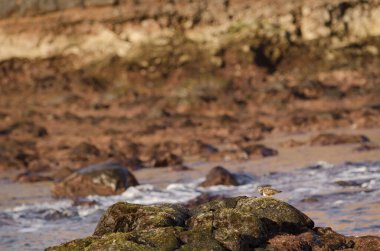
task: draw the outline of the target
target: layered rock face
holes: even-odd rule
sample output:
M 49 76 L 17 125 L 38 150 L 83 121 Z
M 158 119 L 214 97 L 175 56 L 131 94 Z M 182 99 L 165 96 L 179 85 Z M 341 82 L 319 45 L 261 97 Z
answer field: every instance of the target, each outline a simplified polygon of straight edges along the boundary
M 152 206 L 145 206 L 120 202 L 110 207 L 101 218 L 95 230 L 94 235 L 86 238 L 72 241 L 55 247 L 51 247 L 46 250 L 134 250 L 284 250 L 339 250 L 343 249 L 360 250 L 366 246 L 370 251 L 380 247 L 380 237 L 359 237 L 353 238 L 340 235 L 328 228 L 314 228 L 314 222 L 300 211 L 285 202 L 271 198 L 256 198 L 238 197 L 209 202 L 190 210 L 180 205 L 171 205 L 167 204 Z
M 249 55 L 258 64 L 274 70 L 283 58 L 287 56 L 291 48 L 311 43 L 324 50 L 319 55 L 322 61 L 336 60 L 337 54 L 351 45 L 360 46 L 359 54 L 378 55 L 378 43 L 372 39 L 380 35 L 380 4 L 378 0 L 366 1 L 312 1 L 314 0 L 288 2 L 283 0 L 251 2 L 242 0 L 226 1 L 158 1 L 153 3 L 147 0 L 140 1 L 112 0 L 86 0 L 80 1 L 34 0 L 32 1 L 0 1 L 0 37 L 2 41 L 1 60 L 17 57 L 28 58 L 41 58 L 66 55 L 76 55 L 78 59 L 75 65 L 84 64 L 110 56 L 119 56 L 124 58 L 135 67 L 146 69 L 163 65 L 172 67 L 203 60 L 203 67 L 218 67 L 225 62 L 223 50 L 233 47 L 240 61 L 244 62 L 244 55 Z

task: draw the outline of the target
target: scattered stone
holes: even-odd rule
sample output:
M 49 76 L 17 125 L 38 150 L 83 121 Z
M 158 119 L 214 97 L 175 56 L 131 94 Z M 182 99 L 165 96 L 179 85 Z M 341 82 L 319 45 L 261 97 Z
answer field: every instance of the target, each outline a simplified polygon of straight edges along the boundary
M 270 148 L 260 144 L 255 144 L 249 146 L 243 147 L 244 152 L 246 152 L 249 157 L 254 156 L 267 157 L 274 156 L 278 155 L 278 151 L 274 149 Z
M 79 144 L 72 149 L 69 154 L 71 160 L 76 160 L 78 161 L 83 160 L 87 160 L 92 157 L 97 157 L 100 155 L 100 151 L 97 147 L 92 144 L 85 142 L 83 142 Z
M 51 181 L 54 180 L 50 177 L 45 176 L 35 172 L 30 171 L 26 171 L 28 172 L 25 172 L 16 176 L 14 180 L 17 182 L 30 183 L 47 181 Z
M 126 190 L 127 187 L 139 185 L 133 174 L 126 168 L 115 162 L 106 162 L 88 166 L 77 171 L 67 177 L 62 181 L 58 183 L 53 187 L 52 192 L 55 197 L 67 197 L 71 198 L 82 197 L 90 195 L 100 195 L 105 196 L 119 194 Z
M 312 197 L 307 197 L 301 200 L 301 202 L 308 203 L 314 203 L 319 201 L 318 197 L 316 196 L 310 196 Z
M 334 184 L 344 187 L 352 187 L 352 186 L 356 187 L 360 187 L 364 182 L 368 182 L 369 180 L 356 181 L 354 180 L 349 181 L 339 180 L 340 181 L 335 181 Z
M 36 149 L 36 145 L 34 141 L 30 141 L 8 140 L 0 141 L 0 170 L 21 169 L 27 168 L 30 163 L 38 159 L 39 157 Z
M 354 149 L 355 151 L 362 152 L 377 150 L 379 150 L 380 149 L 380 145 L 372 143 L 368 142 L 370 143 L 364 143 Z
M 51 165 L 49 161 L 48 160 L 38 159 L 39 160 L 34 160 L 29 163 L 28 166 L 28 170 L 32 172 L 42 172 L 49 171 L 51 169 Z
M 58 182 L 63 180 L 74 172 L 75 171 L 67 166 L 64 166 L 54 171 L 52 177 L 54 177 L 55 181 Z
M 369 138 L 363 135 L 340 134 L 338 134 L 326 133 L 324 134 L 320 134 L 317 136 L 311 139 L 310 144 L 313 146 L 319 145 L 320 146 L 330 145 L 347 144 L 365 143 L 370 141 Z
M 72 204 L 72 206 L 80 206 L 91 207 L 99 204 L 97 203 L 99 202 L 97 202 L 93 200 L 89 200 L 78 197 L 77 199 L 76 197 Z
M 228 171 L 228 170 L 221 166 L 217 166 L 212 169 L 209 172 L 206 177 L 206 180 L 202 182 L 199 186 L 204 187 L 216 186 L 217 185 L 235 186 L 239 185 L 239 184 L 237 180 L 233 174 Z
M 0 135 L 8 135 L 12 133 L 22 134 L 25 133 L 29 134 L 36 137 L 44 137 L 48 135 L 48 132 L 46 128 L 35 124 L 34 122 L 24 121 L 26 122 L 17 122 L 5 128 L 0 130 Z
M 281 146 L 286 147 L 290 147 L 288 148 L 302 146 L 306 144 L 307 144 L 307 142 L 294 140 L 295 139 L 291 139 L 287 141 L 281 143 Z
M 158 154 L 158 153 L 154 155 L 154 156 L 152 159 L 152 166 L 155 167 L 166 167 L 173 166 L 182 165 L 183 161 L 183 159 L 179 156 L 175 154 L 168 152 L 163 152 L 165 153 Z
M 174 171 L 189 171 L 192 169 L 185 165 L 177 165 L 175 166 L 171 166 L 171 170 Z

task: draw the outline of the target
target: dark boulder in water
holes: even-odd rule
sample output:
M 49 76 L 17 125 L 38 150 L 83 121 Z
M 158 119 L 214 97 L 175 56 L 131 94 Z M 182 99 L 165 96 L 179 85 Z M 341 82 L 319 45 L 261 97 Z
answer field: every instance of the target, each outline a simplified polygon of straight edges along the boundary
M 129 187 L 138 185 L 138 182 L 134 175 L 126 168 L 115 162 L 107 162 L 88 166 L 70 175 L 60 182 L 55 185 L 52 190 L 53 195 L 57 197 L 68 197 L 73 198 L 91 195 L 101 195 L 103 196 L 119 194 L 126 190 Z
M 198 186 L 204 187 L 208 187 L 218 185 L 235 186 L 239 185 L 238 181 L 237 180 L 233 174 L 228 171 L 228 170 L 221 166 L 217 166 L 212 169 L 209 172 L 206 177 L 206 178 L 207 179 Z

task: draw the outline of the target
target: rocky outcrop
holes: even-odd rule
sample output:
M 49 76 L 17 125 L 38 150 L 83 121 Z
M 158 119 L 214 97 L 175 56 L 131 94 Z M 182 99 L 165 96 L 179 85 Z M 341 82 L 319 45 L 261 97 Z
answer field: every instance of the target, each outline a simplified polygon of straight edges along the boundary
M 360 48 L 354 51 L 362 55 L 377 56 L 380 44 L 374 38 L 380 35 L 379 22 L 380 4 L 378 0 L 366 1 L 326 1 L 307 1 L 285 2 L 281 0 L 256 2 L 248 5 L 243 1 L 223 1 L 216 3 L 209 1 L 185 1 L 181 3 L 174 1 L 158 1 L 153 4 L 149 1 L 101 0 L 67 1 L 46 0 L 0 1 L 0 18 L 6 18 L 0 24 L 0 35 L 3 49 L 0 54 L 0 61 L 17 57 L 26 58 L 41 58 L 66 55 L 78 55 L 75 65 L 83 65 L 93 61 L 115 56 L 122 57 L 132 69 L 139 68 L 151 73 L 161 66 L 170 68 L 191 64 L 206 67 L 216 68 L 230 64 L 256 64 L 272 71 L 294 50 L 299 50 L 298 56 L 304 56 L 300 44 L 323 50 L 315 55 L 314 50 L 308 50 L 308 54 L 323 62 L 333 60 L 348 56 L 354 50 L 348 46 L 355 44 Z
M 103 195 L 103 196 L 119 194 L 126 190 L 129 187 L 138 185 L 138 182 L 132 173 L 125 167 L 113 162 L 102 163 L 88 166 L 77 171 L 67 177 L 62 181 L 56 184 L 55 185 L 52 190 L 53 195 L 57 197 L 66 197 L 73 198 L 91 195 Z
M 93 236 L 68 242 L 59 246 L 51 247 L 45 250 L 104 250 L 108 249 L 125 250 L 251 250 L 258 248 L 269 250 L 334 250 L 346 248 L 358 250 L 368 244 L 372 248 L 380 247 L 380 237 L 347 237 L 340 235 L 328 228 L 314 228 L 314 222 L 300 211 L 285 202 L 272 198 L 255 198 L 239 197 L 221 200 L 217 200 L 203 204 L 191 210 L 179 205 L 167 205 L 146 206 L 119 202 L 110 207 L 101 218 L 96 228 Z

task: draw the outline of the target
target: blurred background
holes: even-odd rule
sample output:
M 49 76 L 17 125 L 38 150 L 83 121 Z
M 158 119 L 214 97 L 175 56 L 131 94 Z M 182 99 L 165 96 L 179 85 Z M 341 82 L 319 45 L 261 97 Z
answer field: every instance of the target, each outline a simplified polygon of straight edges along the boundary
M 279 197 L 300 207 L 319 225 L 327 225 L 344 234 L 379 234 L 380 156 L 380 1 L 306 0 L 207 0 L 0 0 L 0 235 L 0 249 L 33 250 L 91 234 L 102 209 L 119 200 L 147 204 L 165 202 L 198 203 L 212 198 L 239 195 L 258 196 L 254 189 L 261 184 L 270 184 L 284 191 Z M 230 175 L 237 180 L 225 183 L 218 175 Z M 217 165 L 225 166 L 226 172 L 215 171 L 205 177 Z

